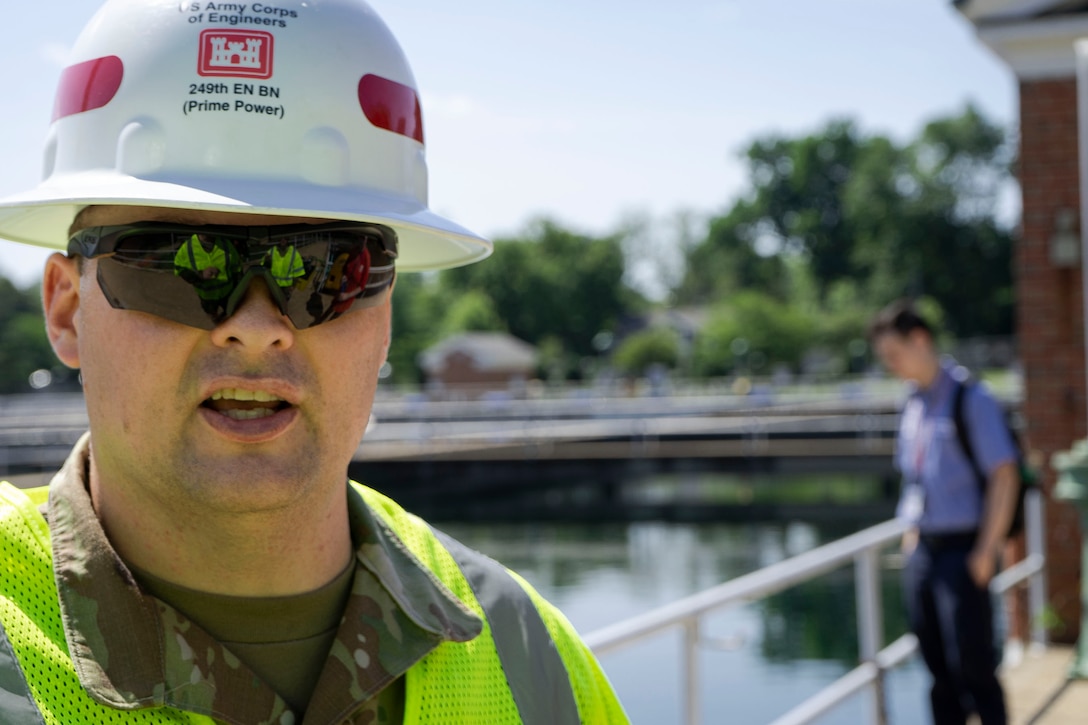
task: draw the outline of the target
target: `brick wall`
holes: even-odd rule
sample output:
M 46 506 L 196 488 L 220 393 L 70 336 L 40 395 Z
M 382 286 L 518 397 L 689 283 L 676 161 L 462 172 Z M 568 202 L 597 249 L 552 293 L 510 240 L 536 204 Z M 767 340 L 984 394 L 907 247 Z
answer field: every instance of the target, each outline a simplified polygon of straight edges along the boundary
M 1027 444 L 1048 462 L 1055 451 L 1064 450 L 1086 435 L 1084 328 L 1080 270 L 1055 268 L 1048 258 L 1048 244 L 1056 229 L 1056 214 L 1063 209 L 1079 210 L 1076 80 L 1070 79 L 1021 81 L 1020 88 L 1021 136 L 1019 174 L 1023 196 L 1022 234 L 1015 252 L 1015 265 L 1019 348 L 1024 366 L 1026 384 L 1024 410 Z M 1048 601 L 1064 624 L 1050 633 L 1058 641 L 1073 642 L 1078 634 L 1080 611 L 1080 537 L 1077 511 L 1067 503 L 1050 501 L 1047 506 Z M 1049 471 L 1043 485 L 1046 492 L 1053 490 L 1055 475 Z

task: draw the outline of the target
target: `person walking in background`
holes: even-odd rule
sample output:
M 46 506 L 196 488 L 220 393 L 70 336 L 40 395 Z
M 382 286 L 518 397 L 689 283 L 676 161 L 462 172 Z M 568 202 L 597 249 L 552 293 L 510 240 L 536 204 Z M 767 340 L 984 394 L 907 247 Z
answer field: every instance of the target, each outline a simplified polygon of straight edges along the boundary
M 993 604 L 989 590 L 1015 509 L 1019 481 L 1017 451 L 1000 407 L 983 384 L 970 381 L 966 369 L 941 361 L 932 327 L 907 300 L 886 306 L 870 323 L 867 336 L 877 357 L 893 375 L 911 384 L 912 390 L 903 409 L 898 432 L 896 462 L 904 483 L 896 514 L 910 525 L 901 546 L 908 558 L 904 572 L 904 592 L 910 627 L 917 637 L 923 659 L 932 676 L 930 700 L 934 725 L 965 725 L 970 714 L 977 713 L 983 725 L 1005 725 L 1007 717 L 1003 691 L 996 674 L 1000 658 L 994 640 Z M 961 396 L 963 422 L 979 473 L 959 437 L 955 413 L 957 395 Z
M 362 0 L 279 0 L 212 11 L 212 4 L 172 0 L 109 0 L 86 27 L 61 78 L 46 155 L 46 180 L 35 189 L 0 201 L 0 237 L 59 250 L 46 261 L 42 290 L 47 334 L 60 361 L 79 370 L 90 427 L 48 487 L 24 491 L 0 484 L 0 723 L 228 723 L 232 725 L 555 724 L 623 725 L 628 720 L 598 662 L 563 615 L 516 574 L 437 530 L 346 474 L 364 434 L 391 339 L 391 301 L 396 265 L 409 270 L 441 269 L 483 259 L 491 243 L 428 210 L 420 100 L 407 62 L 387 27 Z M 346 266 L 354 276 L 344 297 L 340 276 Z

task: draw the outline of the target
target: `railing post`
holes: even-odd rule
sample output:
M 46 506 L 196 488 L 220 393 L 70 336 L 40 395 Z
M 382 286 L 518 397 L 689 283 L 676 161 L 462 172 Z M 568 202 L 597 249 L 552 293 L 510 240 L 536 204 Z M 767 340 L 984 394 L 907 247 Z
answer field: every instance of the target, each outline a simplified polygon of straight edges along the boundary
M 873 722 L 877 725 L 887 725 L 884 685 L 884 673 L 876 662 L 878 652 L 882 649 L 883 625 L 881 591 L 879 572 L 878 549 L 871 547 L 859 553 L 855 558 L 855 583 L 858 617 L 859 654 L 862 662 L 870 662 L 877 666 L 877 673 L 872 685 L 873 689 Z
M 1045 557 L 1045 512 L 1041 493 L 1037 489 L 1028 491 L 1025 497 L 1026 556 L 1030 557 Z M 1046 570 L 1045 566 L 1029 578 L 1028 614 L 1031 632 L 1031 645 L 1035 648 L 1045 647 L 1047 638 L 1043 614 L 1046 606 Z
M 683 688 L 685 700 L 684 705 L 684 713 L 686 725 L 700 725 L 699 698 L 698 648 L 700 637 L 700 622 L 698 617 L 692 617 L 684 621 L 684 658 L 683 675 L 684 679 Z

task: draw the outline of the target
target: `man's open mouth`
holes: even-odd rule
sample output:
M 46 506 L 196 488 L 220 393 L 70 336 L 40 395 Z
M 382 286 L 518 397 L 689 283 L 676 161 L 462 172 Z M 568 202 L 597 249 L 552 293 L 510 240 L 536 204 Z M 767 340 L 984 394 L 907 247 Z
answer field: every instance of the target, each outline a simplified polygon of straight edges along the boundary
M 259 390 L 249 390 L 233 388 L 226 388 L 217 391 L 202 403 L 202 407 L 208 408 L 234 420 L 249 420 L 267 417 L 291 407 L 290 403 L 271 393 Z

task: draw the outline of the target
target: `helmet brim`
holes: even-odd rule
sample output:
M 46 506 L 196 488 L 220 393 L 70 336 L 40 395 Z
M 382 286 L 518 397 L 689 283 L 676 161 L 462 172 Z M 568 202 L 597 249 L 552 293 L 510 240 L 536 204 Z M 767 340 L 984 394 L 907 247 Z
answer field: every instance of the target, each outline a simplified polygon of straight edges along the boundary
M 492 243 L 416 202 L 365 189 L 329 187 L 302 182 L 273 182 L 252 180 L 193 178 L 147 179 L 114 172 L 87 171 L 51 178 L 30 191 L 0 199 L 0 237 L 36 246 L 65 251 L 71 225 L 79 211 L 91 205 L 147 206 L 293 217 L 309 217 L 383 224 L 396 230 L 399 241 L 398 269 L 405 271 L 435 270 L 460 266 L 485 258 L 492 252 Z

